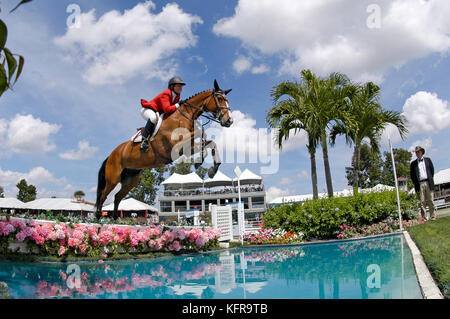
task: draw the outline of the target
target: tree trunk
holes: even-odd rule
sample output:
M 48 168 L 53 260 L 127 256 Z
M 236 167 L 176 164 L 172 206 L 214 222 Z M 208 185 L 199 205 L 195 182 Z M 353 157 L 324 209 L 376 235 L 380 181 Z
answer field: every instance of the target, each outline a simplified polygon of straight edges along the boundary
M 311 170 L 311 174 L 313 193 L 313 199 L 318 199 L 318 194 L 317 175 L 316 163 L 315 154 L 315 150 L 311 150 L 309 149 L 310 154 Z
M 354 170 L 354 174 L 353 178 L 354 178 L 353 184 L 354 194 L 357 194 L 358 192 L 359 179 L 360 161 L 360 143 L 357 142 L 355 145 L 354 154 L 354 166 L 353 164 Z
M 333 197 L 333 188 L 332 183 L 331 172 L 328 157 L 328 151 L 327 142 L 326 137 L 327 139 L 326 133 L 323 133 L 321 139 L 323 153 L 323 157 L 325 173 L 326 181 L 328 196 L 329 198 Z

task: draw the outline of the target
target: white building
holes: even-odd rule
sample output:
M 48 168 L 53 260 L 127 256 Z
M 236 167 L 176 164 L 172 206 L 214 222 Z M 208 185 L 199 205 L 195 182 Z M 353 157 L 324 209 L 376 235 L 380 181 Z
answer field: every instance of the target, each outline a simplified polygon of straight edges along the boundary
M 209 204 L 222 205 L 232 204 L 238 202 L 238 195 L 237 178 L 233 179 L 218 171 L 214 177 L 215 178 L 202 180 L 195 172 L 186 175 L 182 175 L 175 173 L 163 182 L 164 189 L 158 198 L 160 219 L 164 220 L 170 217 L 177 217 L 179 212 L 181 216 L 185 216 L 187 211 L 196 210 L 203 212 L 209 211 Z M 244 205 L 245 219 L 254 219 L 265 213 L 266 209 L 266 194 L 264 188 L 263 181 L 261 177 L 246 169 L 242 173 L 240 177 L 241 193 L 241 201 Z

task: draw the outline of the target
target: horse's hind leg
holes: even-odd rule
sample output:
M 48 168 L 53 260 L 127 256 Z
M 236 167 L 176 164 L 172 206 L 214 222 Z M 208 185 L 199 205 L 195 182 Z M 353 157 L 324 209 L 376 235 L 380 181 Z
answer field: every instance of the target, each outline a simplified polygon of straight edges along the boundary
M 124 169 L 121 174 L 121 188 L 119 192 L 115 196 L 114 203 L 114 207 L 113 218 L 116 220 L 118 217 L 118 207 L 120 202 L 134 187 L 138 186 L 140 179 L 140 174 L 142 170 L 128 169 Z
M 108 160 L 106 164 L 105 177 L 105 186 L 102 193 L 98 203 L 97 204 L 97 209 L 96 216 L 99 220 L 101 216 L 101 212 L 103 204 L 107 198 L 107 197 L 120 181 L 121 174 L 122 170 L 121 166 L 112 160 Z
M 112 183 L 107 180 L 105 188 L 102 194 L 98 209 L 96 215 L 97 219 L 100 219 L 101 211 L 102 206 L 110 192 L 115 188 L 118 182 L 114 183 Z

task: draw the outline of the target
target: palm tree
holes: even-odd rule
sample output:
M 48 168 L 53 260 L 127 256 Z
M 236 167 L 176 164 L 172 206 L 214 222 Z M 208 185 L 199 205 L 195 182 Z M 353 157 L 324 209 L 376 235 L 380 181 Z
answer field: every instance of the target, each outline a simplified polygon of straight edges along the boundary
M 361 85 L 355 85 L 353 84 L 347 85 L 347 113 L 352 115 L 347 119 L 352 119 L 353 123 L 349 126 L 346 118 L 338 122 L 333 126 L 330 135 L 331 144 L 334 145 L 337 135 L 344 135 L 346 139 L 346 143 L 350 145 L 354 145 L 353 165 L 354 171 L 354 193 L 358 192 L 360 161 L 360 150 L 363 139 L 369 139 L 371 147 L 374 152 L 379 152 L 380 147 L 379 142 L 384 129 L 389 124 L 395 125 L 399 131 L 401 138 L 404 139 L 408 131 L 406 125 L 407 121 L 405 117 L 398 112 L 389 110 L 383 110 L 379 103 L 380 87 L 371 82 Z
M 301 89 L 299 85 L 296 83 L 285 81 L 276 86 L 271 94 L 274 98 L 275 106 L 269 110 L 266 117 L 266 121 L 269 127 L 277 129 L 276 138 L 278 146 L 281 150 L 283 146 L 283 142 L 288 139 L 291 135 L 295 135 L 301 130 L 305 130 L 308 137 L 308 141 L 307 148 L 310 155 L 312 184 L 313 192 L 313 198 L 317 200 L 318 196 L 317 177 L 315 155 L 318 141 L 317 134 L 314 130 L 314 127 L 309 127 L 308 114 L 302 109 L 302 98 L 300 93 Z M 282 91 L 291 98 L 278 102 L 279 98 L 277 93 Z
M 84 198 L 85 194 L 82 190 L 79 190 L 75 191 L 73 195 L 75 199 L 79 200 L 77 201 L 82 201 Z
M 315 150 L 317 145 L 321 144 L 323 152 L 323 157 L 328 196 L 333 197 L 333 191 L 331 173 L 328 157 L 327 132 L 330 123 L 346 117 L 342 110 L 344 109 L 346 93 L 346 86 L 350 80 L 344 75 L 340 73 L 333 73 L 327 78 L 319 78 L 309 70 L 301 70 L 301 77 L 302 81 L 301 84 L 290 82 L 283 82 L 273 88 L 271 95 L 274 102 L 278 104 L 275 109 L 285 101 L 278 103 L 283 96 L 289 96 L 288 100 L 297 105 L 295 110 L 287 110 L 285 107 L 284 111 L 292 111 L 296 114 L 294 119 L 293 114 L 285 119 L 291 123 L 296 120 L 300 123 L 302 123 L 301 127 L 293 125 L 297 129 L 304 129 L 308 134 L 309 141 L 308 150 L 311 156 L 314 156 L 314 164 L 312 160 L 310 165 L 315 167 Z M 268 113 L 268 117 L 273 117 L 276 113 L 279 117 L 274 117 L 276 121 L 272 123 L 268 121 L 269 124 L 280 124 L 279 122 L 286 113 L 282 114 L 278 111 L 274 110 Z M 286 138 L 290 136 L 287 132 L 282 132 L 282 136 Z M 313 174 L 317 176 L 315 169 Z M 349 126 L 351 122 L 348 118 Z M 290 127 L 289 123 L 285 127 Z M 280 144 L 282 139 L 278 139 Z

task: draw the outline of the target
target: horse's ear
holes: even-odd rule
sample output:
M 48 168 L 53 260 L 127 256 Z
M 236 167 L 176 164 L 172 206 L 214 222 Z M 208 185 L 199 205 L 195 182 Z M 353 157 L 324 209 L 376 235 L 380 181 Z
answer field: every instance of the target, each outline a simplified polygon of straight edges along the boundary
M 215 91 L 219 91 L 220 89 L 218 84 L 215 78 L 214 83 L 214 89 Z
M 231 93 L 232 89 L 228 89 L 230 90 L 227 90 L 224 92 L 226 96 L 230 91 Z

